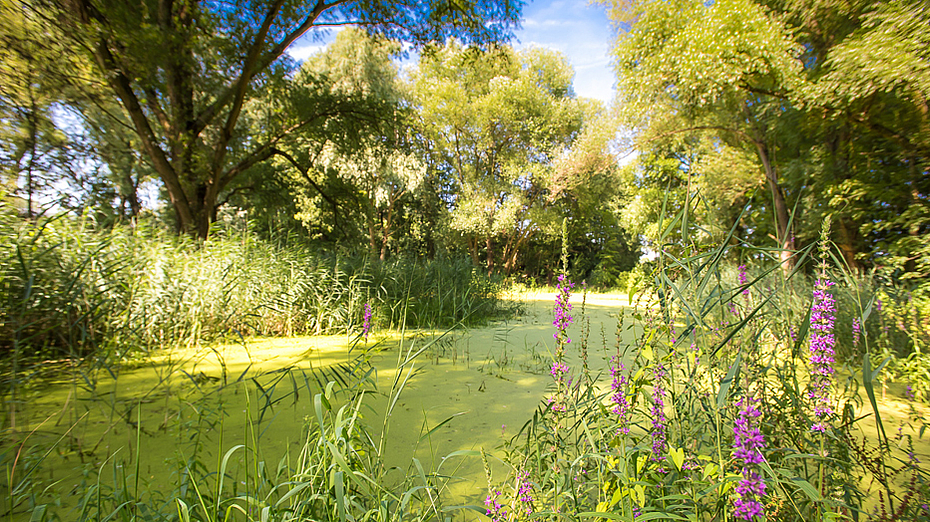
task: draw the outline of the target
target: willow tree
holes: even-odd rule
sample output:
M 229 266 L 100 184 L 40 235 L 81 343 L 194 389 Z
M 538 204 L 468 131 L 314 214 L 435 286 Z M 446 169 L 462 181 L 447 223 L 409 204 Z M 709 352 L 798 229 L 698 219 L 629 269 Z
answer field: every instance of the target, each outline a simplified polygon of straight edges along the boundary
M 507 273 L 517 264 L 518 254 L 533 237 L 546 233 L 546 223 L 557 221 L 548 199 L 555 160 L 568 149 L 582 127 L 586 104 L 575 97 L 571 87 L 574 72 L 561 55 L 540 48 L 518 52 L 504 46 L 485 53 L 454 42 L 424 53 L 414 75 L 414 97 L 420 119 L 419 126 L 428 144 L 431 175 L 443 179 L 436 185 L 445 187 L 444 199 L 450 203 L 450 227 L 464 237 L 474 261 L 478 263 L 483 248 L 487 270 L 493 272 L 499 259 Z
M 615 48 L 621 97 L 626 123 L 637 131 L 639 147 L 644 150 L 688 148 L 703 140 L 706 154 L 714 154 L 713 148 L 743 157 L 749 151 L 755 159 L 756 171 L 768 188 L 776 238 L 782 262 L 791 263 L 795 237 L 789 229 L 791 203 L 785 193 L 776 158 L 776 132 L 785 112 L 793 109 L 785 102 L 802 83 L 801 47 L 793 41 L 784 25 L 751 0 L 722 0 L 711 2 L 696 0 L 673 0 L 668 2 L 617 2 L 611 12 L 614 19 L 628 24 L 628 30 L 620 35 Z M 716 146 L 706 147 L 707 140 Z
M 71 137 L 56 124 L 55 114 L 77 99 L 78 93 L 74 82 L 61 69 L 70 69 L 75 73 L 82 73 L 81 64 L 62 58 L 63 50 L 61 36 L 48 19 L 48 12 L 37 7 L 31 7 L 19 0 L 0 3 L 0 193 L 13 195 L 22 202 L 26 215 L 33 216 L 39 211 L 40 201 L 47 201 L 56 195 L 56 182 L 63 172 L 71 168 L 79 159 L 74 157 L 75 148 Z
M 475 2 L 424 2 L 265 0 L 238 0 L 232 3 L 189 0 L 48 0 L 54 9 L 50 18 L 65 26 L 71 51 L 84 56 L 124 110 L 149 161 L 163 183 L 181 230 L 204 237 L 215 217 L 221 194 L 244 172 L 273 156 L 276 144 L 291 132 L 320 122 L 320 115 L 310 115 L 303 121 L 280 127 L 280 133 L 255 140 L 242 120 L 243 110 L 264 90 L 285 79 L 295 67 L 285 52 L 300 38 L 318 28 L 355 24 L 376 34 L 420 44 L 453 36 L 482 46 L 509 37 L 512 25 L 519 19 L 519 3 L 482 0 Z
M 812 198 L 819 214 L 831 214 L 837 231 L 836 240 L 849 265 L 858 268 L 881 265 L 894 267 L 903 279 L 930 279 L 930 129 L 930 14 L 924 1 L 830 3 L 807 5 L 793 1 L 772 2 L 774 8 L 786 19 L 804 47 L 810 80 L 800 99 L 807 111 L 811 150 L 815 151 L 821 164 L 816 177 L 821 188 Z

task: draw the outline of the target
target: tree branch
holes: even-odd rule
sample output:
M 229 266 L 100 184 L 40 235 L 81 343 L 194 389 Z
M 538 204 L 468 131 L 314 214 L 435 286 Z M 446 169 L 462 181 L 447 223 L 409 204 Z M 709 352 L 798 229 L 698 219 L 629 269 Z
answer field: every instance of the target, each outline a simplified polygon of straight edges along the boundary
M 736 129 L 723 126 L 707 125 L 703 125 L 699 126 L 692 126 L 684 128 L 672 130 L 649 138 L 640 144 L 643 145 L 647 145 L 651 143 L 674 135 L 697 130 L 715 130 L 727 132 L 734 134 L 743 139 L 751 143 L 756 143 L 755 139 L 743 131 Z
M 200 133 L 216 116 L 223 107 L 230 103 L 239 92 L 244 93 L 246 88 L 257 71 L 263 70 L 282 55 L 290 45 L 308 31 L 323 12 L 336 6 L 347 2 L 349 0 L 339 0 L 329 3 L 318 1 L 311 12 L 303 22 L 265 55 L 260 61 L 255 62 L 254 70 L 246 74 L 246 67 L 244 67 L 239 79 L 224 92 L 198 116 L 193 127 L 195 135 Z
M 268 10 L 260 28 L 248 52 L 240 74 L 234 83 L 232 106 L 227 116 L 225 124 L 219 134 L 214 148 L 215 152 L 210 173 L 219 173 L 227 152 L 227 146 L 239 117 L 249 85 L 257 70 L 255 66 L 258 62 L 265 40 L 278 13 L 285 0 L 275 0 Z
M 285 151 L 276 148 L 272 149 L 273 153 L 282 157 L 292 164 L 300 173 L 305 180 L 319 193 L 322 198 L 332 205 L 334 218 L 333 222 L 339 226 L 345 236 L 345 232 L 339 224 L 341 220 L 338 219 L 338 204 L 328 195 L 322 189 L 309 175 L 309 166 L 305 167 L 300 164 L 295 158 Z
M 130 81 L 116 63 L 115 59 L 109 49 L 105 39 L 101 38 L 96 47 L 94 54 L 99 67 L 105 72 L 112 87 L 124 106 L 143 144 L 153 162 L 155 168 L 164 181 L 169 193 L 169 197 L 177 210 L 183 226 L 189 226 L 193 221 L 193 216 L 190 205 L 176 172 L 172 166 L 165 153 L 160 147 L 136 95 L 132 89 Z

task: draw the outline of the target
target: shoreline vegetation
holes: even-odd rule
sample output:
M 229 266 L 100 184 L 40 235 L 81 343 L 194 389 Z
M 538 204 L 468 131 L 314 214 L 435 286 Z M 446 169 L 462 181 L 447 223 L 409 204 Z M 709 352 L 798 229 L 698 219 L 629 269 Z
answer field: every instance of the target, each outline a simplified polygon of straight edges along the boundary
M 206 343 L 192 340 L 194 326 L 177 327 L 174 342 L 130 356 L 126 346 L 141 339 L 125 296 L 151 303 L 118 283 L 160 254 L 164 273 L 182 273 L 165 262 L 178 253 L 141 234 L 132 261 L 106 269 L 135 239 L 118 231 L 99 237 L 61 221 L 11 247 L 4 288 L 12 295 L 18 271 L 35 276 L 20 311 L 19 362 L 5 368 L 3 460 L 4 518 L 11 520 L 376 520 L 598 518 L 622 520 L 681 519 L 813 520 L 835 515 L 873 520 L 923 520 L 926 515 L 927 410 L 913 383 L 889 382 L 885 373 L 896 361 L 856 357 L 855 344 L 870 340 L 872 351 L 892 339 L 888 306 L 873 295 L 860 295 L 875 311 L 851 313 L 849 287 L 831 285 L 821 308 L 830 308 L 833 358 L 830 386 L 811 393 L 810 327 L 819 319 L 810 311 L 813 287 L 802 279 L 782 280 L 780 271 L 702 263 L 707 253 L 655 270 L 660 285 L 643 286 L 635 295 L 597 293 L 561 278 L 560 287 L 536 289 L 493 283 L 466 264 L 385 265 L 365 272 L 321 264 L 316 276 L 338 270 L 327 297 L 351 313 L 312 324 L 346 325 L 334 334 L 310 336 L 220 336 L 213 311 L 199 315 Z M 199 271 L 212 288 L 225 288 L 226 313 L 235 314 L 236 292 L 263 286 L 232 270 L 237 263 L 281 256 L 272 247 L 233 236 L 199 248 L 196 263 L 209 259 L 224 268 Z M 62 288 L 78 288 L 92 312 L 79 312 L 78 302 L 65 309 L 85 333 L 85 344 L 66 353 L 53 341 L 67 338 L 50 329 L 48 296 Z M 249 319 L 278 325 L 286 301 L 277 301 L 278 310 L 250 311 Z M 38 338 L 45 340 L 44 358 L 26 358 L 24 348 Z M 280 264 L 253 267 L 249 274 L 280 278 Z M 363 332 L 365 302 L 373 303 L 370 332 Z M 66 354 L 84 355 L 79 364 L 67 364 Z M 38 276 L 69 278 L 51 284 Z M 365 292 L 379 276 L 378 292 Z M 101 312 L 114 310 L 121 323 Z M 860 319 L 857 340 L 851 324 Z

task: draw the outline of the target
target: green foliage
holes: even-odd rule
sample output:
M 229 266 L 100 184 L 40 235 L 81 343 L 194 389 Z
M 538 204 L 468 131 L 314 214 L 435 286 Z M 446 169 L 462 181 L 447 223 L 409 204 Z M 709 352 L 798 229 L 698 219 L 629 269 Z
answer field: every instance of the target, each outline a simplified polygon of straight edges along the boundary
M 3 478 L 5 492 L 11 493 L 0 505 L 10 517 L 31 516 L 31 520 L 105 520 L 200 521 L 255 520 L 290 521 L 311 519 L 343 522 L 347 520 L 399 521 L 434 520 L 463 508 L 447 503 L 451 464 L 428 471 L 414 458 L 405 471 L 386 467 L 385 458 L 390 415 L 408 380 L 398 378 L 386 392 L 389 400 L 382 402 L 367 359 L 367 348 L 342 366 L 321 370 L 290 368 L 255 374 L 245 371 L 234 381 L 199 381 L 178 365 L 164 370 L 163 380 L 147 393 L 165 397 L 163 408 L 171 414 L 157 430 L 165 430 L 175 449 L 165 461 L 154 463 L 172 470 L 170 478 L 156 479 L 151 475 L 152 462 L 144 457 L 152 423 L 143 424 L 143 411 L 154 407 L 142 395 L 131 398 L 126 412 L 122 400 L 109 405 L 95 395 L 80 400 L 88 408 L 110 407 L 109 430 L 118 431 L 124 423 L 130 427 L 129 441 L 112 454 L 110 448 L 84 447 L 78 437 L 67 437 L 68 432 L 86 429 L 86 415 L 76 420 L 63 436 L 47 445 L 25 438 L 1 447 L 0 459 L 7 471 Z M 283 454 L 270 456 L 268 427 L 287 405 L 296 409 L 298 402 L 309 403 L 308 414 L 288 438 L 292 443 Z M 75 464 L 79 473 L 64 487 L 40 477 L 50 455 L 58 459 L 72 454 L 101 460 Z M 413 370 L 419 355 L 429 350 L 435 341 L 401 343 L 396 371 L 398 377 Z M 446 456 L 453 461 L 476 452 L 458 451 Z M 234 423 L 243 429 L 239 434 L 229 426 Z M 113 375 L 114 387 L 120 378 L 118 370 Z M 435 429 L 421 434 L 426 441 Z M 358 336 L 351 348 L 360 348 Z M 186 383 L 171 382 L 181 377 Z
M 295 64 L 284 53 L 298 38 L 334 24 L 356 23 L 375 34 L 420 45 L 456 37 L 480 47 L 507 40 L 520 12 L 519 4 L 480 1 L 466 4 L 375 1 L 313 4 L 300 0 L 273 2 L 250 1 L 233 5 L 195 2 L 157 4 L 153 2 L 48 3 L 23 5 L 22 10 L 55 26 L 44 34 L 59 37 L 63 56 L 80 65 L 80 70 L 61 72 L 77 79 L 85 72 L 107 106 L 121 106 L 112 123 L 127 120 L 145 156 L 164 185 L 180 230 L 205 238 L 221 204 L 234 189 L 242 173 L 274 156 L 276 144 L 295 129 L 320 122 L 334 113 L 317 112 L 305 116 L 295 125 L 283 125 L 289 115 L 259 111 L 247 114 L 263 93 L 286 84 Z M 279 132 L 253 134 L 254 130 L 266 126 Z M 338 137 L 334 131 L 323 132 L 329 137 Z
M 639 163 L 628 176 L 627 229 L 655 237 L 655 210 L 662 191 L 686 185 L 700 189 L 710 204 L 693 212 L 707 225 L 732 222 L 748 202 L 735 239 L 761 245 L 773 237 L 788 266 L 793 262 L 788 253 L 816 240 L 821 220 L 832 216 L 834 236 L 847 265 L 859 272 L 890 265 L 902 271 L 898 278 L 924 280 L 924 239 L 927 233 L 926 199 L 928 120 L 925 62 L 928 35 L 925 10 L 916 3 L 754 1 L 612 2 L 612 16 L 627 24 L 616 45 L 623 121 L 638 133 Z M 756 189 L 765 184 L 768 194 Z
M 575 98 L 571 88 L 572 70 L 561 55 L 535 48 L 519 52 L 505 46 L 483 52 L 454 43 L 425 51 L 412 81 L 419 125 L 426 139 L 428 175 L 438 180 L 433 184 L 450 207 L 449 228 L 460 246 L 464 244 L 476 265 L 482 256 L 489 271 L 500 270 L 508 274 L 523 268 L 526 275 L 550 277 L 556 268 L 551 262 L 536 268 L 534 256 L 546 257 L 556 243 L 563 218 L 572 218 L 572 235 L 581 244 L 588 232 L 593 235 L 589 243 L 601 245 L 617 229 L 607 204 L 614 191 L 615 161 L 606 150 L 614 129 L 598 103 Z
M 619 314 L 612 383 L 593 384 L 580 376 L 568 392 L 567 409 L 554 408 L 556 398 L 545 398 L 531 420 L 504 446 L 510 474 L 489 481 L 489 496 L 508 509 L 498 520 L 526 520 L 558 513 L 609 520 L 734 520 L 738 483 L 747 477 L 734 434 L 741 422 L 738 401 L 757 400 L 759 430 L 764 440 L 756 473 L 766 486 L 760 500 L 763 520 L 822 520 L 856 516 L 873 516 L 878 520 L 927 520 L 928 476 L 913 458 L 912 437 L 924 436 L 926 421 L 907 422 L 894 438 L 877 408 L 873 381 L 883 371 L 859 356 L 875 348 L 873 333 L 860 337 L 864 352 L 852 353 L 851 319 L 872 316 L 867 330 L 874 333 L 875 311 L 869 288 L 855 288 L 856 280 L 838 266 L 819 276 L 833 279 L 838 313 L 834 326 L 837 351 L 851 358 L 834 376 L 828 395 L 832 409 L 824 434 L 810 428 L 818 421 L 811 398 L 811 284 L 799 271 L 811 257 L 806 253 L 786 279 L 779 267 L 776 253 L 748 246 L 730 247 L 726 230 L 718 246 L 694 249 L 688 232 L 670 232 L 688 213 L 686 202 L 666 221 L 658 242 L 676 250 L 660 254 L 648 288 L 641 293 L 631 313 Z M 745 273 L 725 260 L 738 255 L 756 259 Z M 862 426 L 863 415 L 874 418 L 880 432 Z M 829 260 L 838 259 L 831 244 L 823 249 Z M 870 401 L 864 404 L 859 387 L 865 388 Z M 590 349 L 583 334 L 581 350 Z M 584 324 L 583 310 L 574 320 Z
M 120 226 L 99 231 L 90 220 L 45 219 L 33 224 L 4 213 L 1 234 L 8 239 L 0 250 L 2 262 L 2 326 L 0 344 L 6 357 L 16 353 L 29 358 L 91 356 L 118 359 L 172 344 L 191 344 L 227 336 L 316 334 L 353 331 L 360 327 L 363 303 L 371 301 L 385 326 L 436 327 L 479 322 L 502 311 L 495 301 L 499 286 L 477 272 L 466 261 L 446 260 L 423 262 L 398 258 L 382 265 L 324 256 L 302 246 L 276 246 L 256 238 L 252 231 L 215 227 L 213 239 L 199 245 L 140 223 L 134 228 Z M 408 314 L 400 313 L 409 300 Z

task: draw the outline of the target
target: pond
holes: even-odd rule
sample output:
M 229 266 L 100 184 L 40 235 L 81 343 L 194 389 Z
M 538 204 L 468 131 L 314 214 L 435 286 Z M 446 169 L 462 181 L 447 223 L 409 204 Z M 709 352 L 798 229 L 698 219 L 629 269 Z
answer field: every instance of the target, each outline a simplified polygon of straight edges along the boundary
M 0 512 L 14 520 L 29 520 L 34 505 L 45 504 L 63 520 L 79 518 L 78 506 L 90 495 L 126 489 L 164 513 L 172 510 L 173 495 L 184 486 L 187 473 L 215 482 L 215 471 L 224 468 L 233 492 L 251 486 L 241 477 L 256 473 L 273 482 L 298 460 L 308 439 L 308 427 L 320 419 L 320 402 L 313 399 L 329 386 L 334 412 L 362 389 L 366 390 L 357 412 L 380 452 L 384 482 L 397 483 L 426 469 L 444 477 L 441 493 L 461 504 L 482 505 L 488 484 L 480 450 L 488 453 L 491 473 L 500 477 L 508 471 L 502 461 L 503 445 L 529 421 L 552 389 L 553 294 L 536 292 L 512 296 L 523 306 L 519 316 L 476 329 L 439 332 L 376 332 L 366 341 L 357 337 L 329 336 L 241 340 L 237 343 L 164 351 L 133 367 L 72 369 L 22 391 L 7 405 L 7 429 L 2 448 L 4 494 Z M 576 320 L 567 331 L 571 339 L 566 361 L 577 379 L 587 369 L 605 400 L 610 387 L 609 359 L 620 349 L 632 346 L 639 331 L 628 317 L 618 329 L 621 311 L 631 306 L 623 295 L 586 295 L 582 320 L 582 295 L 572 296 Z M 885 421 L 891 431 L 912 413 L 893 390 L 880 402 Z M 914 453 L 922 460 L 930 455 L 925 438 L 915 436 Z M 875 421 L 867 417 L 860 425 L 865 436 L 874 440 Z M 464 510 L 465 518 L 482 518 Z
M 480 504 L 487 487 L 483 462 L 473 454 L 446 458 L 451 452 L 483 449 L 492 455 L 493 469 L 501 466 L 494 458 L 497 448 L 532 416 L 553 380 L 549 373 L 554 345 L 551 307 L 555 294 L 525 293 L 518 296 L 523 312 L 517 317 L 478 329 L 443 332 L 407 332 L 402 343 L 399 334 L 376 332 L 366 341 L 346 336 L 327 336 L 242 340 L 238 343 L 165 351 L 132 368 L 81 368 L 22 392 L 7 424 L 16 423 L 4 441 L 3 461 L 13 472 L 12 484 L 7 472 L 2 489 L 10 492 L 0 510 L 9 513 L 9 499 L 17 499 L 18 519 L 27 515 L 30 503 L 60 502 L 59 512 L 69 513 L 96 479 L 104 483 L 125 476 L 135 484 L 134 468 L 139 467 L 139 487 L 156 503 L 176 489 L 179 477 L 192 462 L 214 471 L 219 458 L 229 449 L 241 444 L 253 447 L 268 467 L 295 456 L 305 442 L 306 426 L 315 416 L 313 397 L 332 381 L 336 391 L 357 385 L 360 374 L 369 372 L 364 388 L 371 390 L 361 414 L 379 440 L 395 377 L 404 385 L 388 419 L 382 457 L 389 480 L 400 480 L 402 473 L 412 472 L 414 456 L 426 470 L 439 470 L 456 478 L 448 481 L 447 494 Z M 588 362 L 591 375 L 606 374 L 607 361 L 616 349 L 618 311 L 629 304 L 623 295 L 589 296 L 585 303 L 585 328 L 590 332 Z M 578 320 L 568 331 L 578 347 L 583 325 Z M 574 367 L 582 368 L 581 354 L 572 350 L 567 361 Z M 414 362 L 397 371 L 402 359 L 422 350 Z M 572 301 L 579 315 L 583 297 L 577 294 Z M 233 459 L 245 466 L 243 454 Z M 632 331 L 622 332 L 629 344 Z

